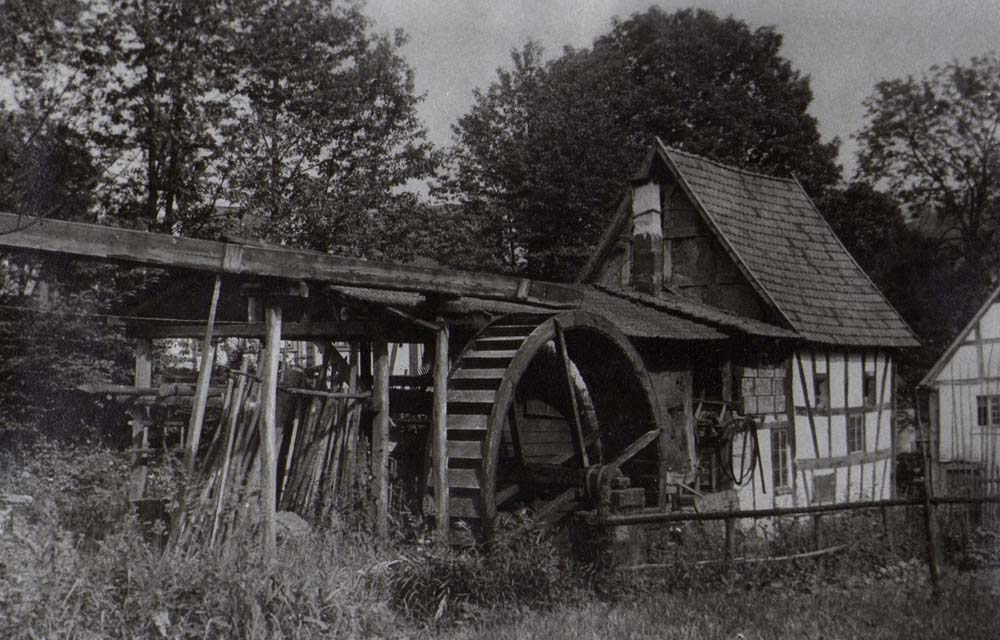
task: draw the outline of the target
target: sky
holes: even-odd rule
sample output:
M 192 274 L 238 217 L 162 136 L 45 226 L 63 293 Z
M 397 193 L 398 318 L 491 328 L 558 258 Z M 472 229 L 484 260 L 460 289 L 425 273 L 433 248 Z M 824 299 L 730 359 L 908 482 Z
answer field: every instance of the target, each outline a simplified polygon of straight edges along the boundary
M 774 26 L 784 37 L 783 55 L 811 79 L 814 100 L 809 111 L 817 118 L 824 141 L 837 137 L 841 140 L 840 161 L 848 178 L 853 171 L 856 145 L 852 137 L 865 125 L 863 102 L 879 80 L 921 75 L 930 67 L 1000 49 L 1000 0 L 706 0 L 691 2 L 628 0 L 367 0 L 366 10 L 379 32 L 402 28 L 410 37 L 402 52 L 414 70 L 417 90 L 426 96 L 419 110 L 433 143 L 445 145 L 451 142 L 451 125 L 471 107 L 474 88 L 485 88 L 496 78 L 496 68 L 510 65 L 510 52 L 532 38 L 541 42 L 550 57 L 558 56 L 564 46 L 589 47 L 595 37 L 610 30 L 613 16 L 627 17 L 655 4 L 668 12 L 685 7 L 704 8 L 748 22 L 751 27 Z

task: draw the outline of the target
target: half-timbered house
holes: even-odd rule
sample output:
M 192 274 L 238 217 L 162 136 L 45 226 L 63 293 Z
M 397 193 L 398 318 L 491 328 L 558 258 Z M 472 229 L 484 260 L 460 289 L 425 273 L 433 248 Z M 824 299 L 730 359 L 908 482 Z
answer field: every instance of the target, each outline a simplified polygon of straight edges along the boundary
M 1000 288 L 993 291 L 981 307 L 922 380 L 920 385 L 929 392 L 930 453 L 935 466 L 933 475 L 937 490 L 944 493 L 958 493 L 988 489 L 994 494 L 1000 486 L 1000 374 Z
M 850 255 L 795 178 L 778 178 L 729 167 L 667 146 L 656 141 L 579 281 L 666 308 L 687 299 L 788 333 L 766 339 L 748 333 L 736 334 L 727 342 L 689 352 L 676 352 L 663 356 L 682 379 L 669 382 L 690 388 L 690 480 L 698 480 L 697 492 L 736 494 L 740 508 L 782 507 L 806 504 L 890 498 L 893 480 L 895 389 L 895 355 L 898 349 L 918 345 L 912 332 Z M 733 414 L 755 417 L 756 432 L 727 433 L 721 428 Z M 647 362 L 655 379 L 665 363 Z M 668 393 L 665 379 L 658 387 Z

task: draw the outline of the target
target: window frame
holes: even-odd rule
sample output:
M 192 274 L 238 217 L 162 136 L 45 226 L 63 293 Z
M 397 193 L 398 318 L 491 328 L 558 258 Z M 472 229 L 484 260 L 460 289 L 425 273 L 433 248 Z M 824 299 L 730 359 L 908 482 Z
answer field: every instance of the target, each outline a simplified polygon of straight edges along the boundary
M 877 394 L 876 373 L 863 372 L 863 384 L 862 388 L 863 402 L 864 406 L 869 407 L 875 407 L 877 404 Z
M 980 428 L 1000 428 L 1000 394 L 977 394 L 976 399 L 977 426 Z
M 866 450 L 866 426 L 863 413 L 847 414 L 846 435 L 847 454 L 862 453 Z
M 830 398 L 830 381 L 828 373 L 815 373 L 813 381 L 813 406 L 817 408 L 825 408 L 829 406 Z
M 790 446 L 789 430 L 785 428 L 779 428 L 771 430 L 771 449 L 772 485 L 775 490 L 780 489 L 790 488 L 791 477 Z

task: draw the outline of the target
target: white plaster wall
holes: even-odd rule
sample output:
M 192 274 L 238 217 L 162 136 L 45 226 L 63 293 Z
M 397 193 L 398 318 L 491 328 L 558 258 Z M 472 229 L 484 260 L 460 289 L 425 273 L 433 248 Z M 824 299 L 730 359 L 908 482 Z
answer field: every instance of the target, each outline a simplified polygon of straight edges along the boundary
M 984 339 L 993 339 L 1000 338 L 1000 304 L 995 303 L 991 306 L 980 320 L 979 326 L 981 334 Z

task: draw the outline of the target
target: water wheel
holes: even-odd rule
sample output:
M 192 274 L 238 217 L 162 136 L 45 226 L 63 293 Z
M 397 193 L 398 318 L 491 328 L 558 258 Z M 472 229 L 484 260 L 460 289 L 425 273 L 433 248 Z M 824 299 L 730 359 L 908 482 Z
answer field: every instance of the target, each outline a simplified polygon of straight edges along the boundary
M 653 390 L 638 353 L 624 335 L 606 319 L 580 310 L 560 313 L 504 316 L 489 324 L 470 341 L 451 367 L 447 398 L 447 464 L 449 514 L 454 526 L 461 519 L 478 537 L 488 537 L 502 512 L 529 509 L 537 522 L 551 524 L 586 504 L 583 488 L 585 474 L 635 444 L 636 438 L 657 426 Z M 656 478 L 656 447 L 646 447 L 646 459 L 631 460 L 627 472 L 638 484 Z

